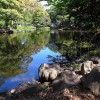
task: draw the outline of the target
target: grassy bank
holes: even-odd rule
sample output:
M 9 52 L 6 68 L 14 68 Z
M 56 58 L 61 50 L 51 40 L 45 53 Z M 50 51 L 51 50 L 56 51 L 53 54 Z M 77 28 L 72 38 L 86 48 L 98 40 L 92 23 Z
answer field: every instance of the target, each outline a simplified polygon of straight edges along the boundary
M 19 25 L 18 24 L 17 29 L 13 29 L 14 32 L 23 31 L 32 31 L 36 30 L 36 27 L 32 26 L 28 26 L 22 25 L 24 26 Z

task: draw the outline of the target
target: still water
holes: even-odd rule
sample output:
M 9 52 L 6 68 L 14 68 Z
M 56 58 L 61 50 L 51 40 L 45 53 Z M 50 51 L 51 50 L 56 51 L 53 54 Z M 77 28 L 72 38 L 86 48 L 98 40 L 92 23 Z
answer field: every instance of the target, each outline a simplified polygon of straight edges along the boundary
M 31 82 L 38 79 L 38 70 L 39 66 L 43 63 L 55 63 L 54 59 L 51 58 L 58 58 L 63 56 L 66 57 L 67 61 L 69 60 L 69 61 L 77 59 L 80 57 L 84 57 L 84 55 L 96 55 L 100 54 L 100 35 L 96 37 L 95 33 L 83 32 L 73 32 L 66 31 L 62 32 L 57 30 L 52 30 L 52 31 L 48 28 L 45 29 L 43 28 L 39 29 L 37 30 L 39 31 L 33 32 L 20 33 L 16 33 L 9 35 L 0 35 L 0 92 L 2 91 L 11 90 L 11 89 L 16 87 L 20 84 L 27 81 Z
M 32 59 L 32 61 L 27 65 L 29 66 L 23 66 L 27 68 L 27 71 L 25 72 L 20 73 L 17 75 L 15 75 L 11 77 L 7 76 L 3 81 L 4 81 L 0 88 L 0 92 L 2 90 L 9 90 L 16 87 L 21 83 L 29 81 L 34 81 L 34 79 L 38 79 L 38 70 L 39 66 L 43 63 L 49 63 L 49 59 L 47 58 L 49 54 L 50 55 L 51 55 L 55 57 L 56 56 L 61 54 L 57 52 L 54 52 L 47 47 L 43 47 L 39 52 L 36 53 L 38 54 L 34 54 L 34 53 L 30 56 Z M 14 73 L 13 71 L 12 73 Z M 10 69 L 9 70 L 10 72 Z
M 38 70 L 39 66 L 43 63 L 52 63 L 48 57 L 49 55 L 54 57 L 62 55 L 57 51 L 52 50 L 49 48 L 50 34 L 50 30 L 48 29 L 41 29 L 33 33 L 15 33 L 11 35 L 1 35 L 0 38 L 0 92 L 2 91 L 11 90 L 11 89 L 16 87 L 20 84 L 24 82 L 30 81 L 30 82 L 35 80 L 38 79 Z

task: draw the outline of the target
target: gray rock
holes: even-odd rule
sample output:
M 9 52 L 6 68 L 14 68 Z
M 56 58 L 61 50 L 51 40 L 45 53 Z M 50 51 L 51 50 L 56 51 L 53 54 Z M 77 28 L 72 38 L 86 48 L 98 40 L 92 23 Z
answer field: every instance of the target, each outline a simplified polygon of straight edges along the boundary
M 98 57 L 92 57 L 91 60 L 92 61 L 97 64 L 100 63 L 100 58 Z
M 63 89 L 61 88 L 72 86 L 80 83 L 80 76 L 79 78 L 77 74 L 75 74 L 75 72 L 68 70 L 64 70 L 66 71 L 61 72 L 58 76 L 53 82 L 52 84 L 55 90 L 56 89 Z
M 89 73 L 87 77 L 84 76 L 81 80 L 82 80 L 82 84 L 84 85 L 84 88 L 88 88 L 96 95 L 100 95 L 100 67 L 96 66 L 98 67 L 94 67 L 90 73 Z
M 5 97 L 1 96 L 0 95 L 0 100 L 6 100 Z
M 50 74 L 49 78 L 52 80 L 54 80 L 57 76 L 58 72 L 56 71 L 58 70 L 50 69 L 49 76 Z
M 81 73 L 82 75 L 86 75 L 86 74 L 90 73 L 90 72 L 95 66 L 95 64 L 91 61 L 88 60 L 84 62 L 81 64 Z
M 62 70 L 63 69 L 61 69 L 59 64 L 41 64 L 41 66 L 39 68 L 39 80 L 42 82 L 49 81 L 53 81 Z
M 91 61 L 93 61 L 93 62 L 96 66 L 100 66 L 100 58 L 98 57 L 93 57 L 92 56 Z

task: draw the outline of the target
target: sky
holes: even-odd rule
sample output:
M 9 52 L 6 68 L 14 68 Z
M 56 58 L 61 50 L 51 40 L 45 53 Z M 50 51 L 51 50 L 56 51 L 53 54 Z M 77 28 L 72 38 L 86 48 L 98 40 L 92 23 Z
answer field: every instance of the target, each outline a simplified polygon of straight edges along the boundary
M 43 5 L 45 10 L 51 8 L 45 4 L 48 4 L 47 1 L 41 1 L 42 5 Z
M 41 2 L 43 5 L 48 4 L 47 1 L 41 1 Z

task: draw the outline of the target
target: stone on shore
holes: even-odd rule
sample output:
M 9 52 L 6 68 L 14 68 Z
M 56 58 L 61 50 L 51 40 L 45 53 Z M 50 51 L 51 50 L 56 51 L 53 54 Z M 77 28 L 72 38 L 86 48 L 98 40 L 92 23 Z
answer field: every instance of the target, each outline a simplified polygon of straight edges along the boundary
M 91 60 L 92 61 L 97 64 L 100 63 L 100 58 L 98 57 L 92 57 Z
M 95 66 L 95 64 L 91 61 L 88 60 L 84 62 L 81 64 L 81 74 L 84 75 L 85 75 L 91 72 L 91 71 Z
M 41 82 L 52 81 L 53 81 L 62 70 L 59 64 L 41 64 L 41 66 L 39 68 L 39 79 Z
M 79 84 L 80 82 L 80 76 L 79 78 L 77 74 L 75 74 L 75 72 L 68 70 L 64 70 L 66 71 L 61 72 L 58 76 L 53 82 L 52 84 L 55 90 L 56 89 L 61 89 L 67 87 L 68 87 Z
M 96 95 L 100 95 L 100 66 L 96 66 L 98 67 L 94 67 L 90 73 L 89 73 L 87 77 L 85 75 L 82 79 L 82 83 L 84 86 L 84 88 L 88 88 Z

